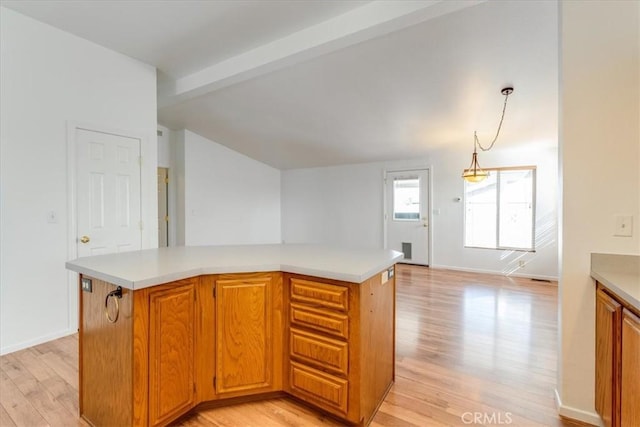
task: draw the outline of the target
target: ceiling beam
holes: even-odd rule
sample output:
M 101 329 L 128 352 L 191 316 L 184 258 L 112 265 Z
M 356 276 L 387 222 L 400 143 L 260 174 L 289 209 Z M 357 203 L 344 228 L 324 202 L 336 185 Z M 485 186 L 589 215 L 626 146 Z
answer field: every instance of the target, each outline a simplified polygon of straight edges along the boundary
M 372 2 L 343 14 L 230 58 L 186 76 L 164 82 L 158 89 L 158 108 L 168 107 L 246 80 L 368 40 L 468 7 L 473 6 L 487 0 L 437 0 L 395 1 L 384 0 Z

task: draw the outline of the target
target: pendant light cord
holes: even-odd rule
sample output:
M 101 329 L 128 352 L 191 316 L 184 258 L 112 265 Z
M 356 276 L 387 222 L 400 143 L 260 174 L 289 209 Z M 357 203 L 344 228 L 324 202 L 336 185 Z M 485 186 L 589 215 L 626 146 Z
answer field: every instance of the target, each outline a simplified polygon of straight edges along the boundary
M 494 145 L 498 138 L 503 122 L 505 114 L 507 104 L 508 96 L 512 93 L 513 89 L 507 90 L 509 89 L 503 89 L 502 93 L 505 95 L 505 98 L 503 106 L 502 114 L 497 130 L 496 134 L 492 142 L 487 148 L 483 147 L 478 139 L 476 131 L 474 131 L 474 143 L 483 151 L 488 151 L 492 149 Z

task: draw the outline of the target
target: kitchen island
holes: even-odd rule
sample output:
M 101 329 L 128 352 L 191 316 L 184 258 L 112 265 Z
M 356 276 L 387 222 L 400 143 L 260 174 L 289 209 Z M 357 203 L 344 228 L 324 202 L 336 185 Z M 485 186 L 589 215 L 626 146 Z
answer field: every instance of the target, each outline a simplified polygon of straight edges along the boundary
M 231 404 L 243 401 L 287 395 L 351 424 L 367 425 L 394 381 L 395 317 L 395 288 L 394 265 L 403 256 L 398 252 L 387 250 L 353 250 L 311 245 L 262 245 L 164 248 L 81 258 L 67 263 L 67 268 L 80 273 L 79 398 L 81 416 L 94 425 L 143 426 L 167 425 L 190 411 L 203 406 Z

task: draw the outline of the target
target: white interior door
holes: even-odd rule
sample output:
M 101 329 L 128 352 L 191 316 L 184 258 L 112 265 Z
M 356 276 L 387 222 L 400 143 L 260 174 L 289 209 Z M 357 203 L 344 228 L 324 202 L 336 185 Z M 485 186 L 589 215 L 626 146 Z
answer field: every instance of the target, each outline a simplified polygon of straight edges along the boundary
M 407 263 L 425 265 L 429 265 L 429 170 L 413 170 L 411 171 L 387 172 L 385 177 L 386 207 L 385 215 L 387 248 L 403 252 L 405 256 L 403 262 Z
M 77 128 L 76 133 L 76 147 L 77 253 L 79 257 L 116 252 L 120 252 L 141 249 L 141 178 L 140 155 L 141 143 L 139 139 Z

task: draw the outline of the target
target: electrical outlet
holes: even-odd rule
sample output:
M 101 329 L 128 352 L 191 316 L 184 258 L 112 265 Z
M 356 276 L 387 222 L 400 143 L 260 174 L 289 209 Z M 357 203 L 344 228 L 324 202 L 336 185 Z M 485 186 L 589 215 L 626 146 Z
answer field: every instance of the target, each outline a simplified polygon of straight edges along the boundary
M 523 268 L 525 265 L 526 264 L 524 260 L 519 260 L 518 263 L 519 268 Z
M 47 212 L 47 222 L 50 223 L 55 224 L 53 223 L 58 223 L 58 219 L 57 214 L 56 212 L 52 210 Z
M 616 215 L 615 220 L 615 229 L 614 236 L 625 237 L 631 237 L 632 235 L 633 221 L 633 217 L 629 215 Z
M 83 277 L 81 281 L 82 290 L 86 292 L 91 293 L 92 291 L 92 280 L 88 278 Z
M 381 273 L 381 284 L 385 284 L 389 279 L 389 275 L 387 270 L 386 270 Z

